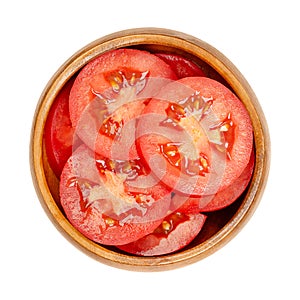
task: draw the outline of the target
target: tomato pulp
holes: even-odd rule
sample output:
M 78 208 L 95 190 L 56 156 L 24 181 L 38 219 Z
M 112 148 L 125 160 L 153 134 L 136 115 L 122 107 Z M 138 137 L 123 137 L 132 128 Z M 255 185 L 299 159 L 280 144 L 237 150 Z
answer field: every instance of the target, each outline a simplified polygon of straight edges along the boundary
M 206 212 L 218 210 L 222 209 L 228 206 L 234 202 L 245 190 L 248 185 L 251 178 L 253 172 L 254 162 L 254 152 L 252 152 L 249 163 L 239 177 L 230 185 L 226 188 L 220 191 L 214 195 L 207 195 L 200 197 L 188 197 L 177 194 L 172 199 L 172 205 L 181 212 L 186 213 L 193 213 Z

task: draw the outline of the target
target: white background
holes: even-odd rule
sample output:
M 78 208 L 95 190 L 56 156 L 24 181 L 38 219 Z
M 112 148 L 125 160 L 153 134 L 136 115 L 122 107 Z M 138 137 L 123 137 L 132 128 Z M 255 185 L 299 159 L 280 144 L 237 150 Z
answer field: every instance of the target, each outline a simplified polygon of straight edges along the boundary
M 1 110 L 0 125 L 1 139 L 0 156 L 1 186 L 0 227 L 1 232 L 0 263 L 0 299 L 196 299 L 300 299 L 299 282 L 300 277 L 299 208 L 300 198 L 298 193 L 300 164 L 299 153 L 300 119 L 299 114 L 300 24 L 298 1 L 253 1 L 154 1 L 131 0 L 91 1 L 45 1 L 2 1 L 0 5 L 1 54 L 0 58 Z M 195 264 L 173 271 L 154 273 L 139 273 L 112 268 L 97 262 L 79 251 L 60 234 L 48 219 L 39 202 L 32 184 L 29 165 L 29 142 L 32 118 L 39 97 L 48 80 L 61 64 L 75 52 L 92 41 L 107 34 L 124 29 L 149 26 L 173 29 L 193 35 L 209 43 L 225 54 L 246 77 L 259 99 L 268 121 L 272 143 L 272 163 L 268 184 L 261 202 L 255 214 L 239 235 L 215 254 Z

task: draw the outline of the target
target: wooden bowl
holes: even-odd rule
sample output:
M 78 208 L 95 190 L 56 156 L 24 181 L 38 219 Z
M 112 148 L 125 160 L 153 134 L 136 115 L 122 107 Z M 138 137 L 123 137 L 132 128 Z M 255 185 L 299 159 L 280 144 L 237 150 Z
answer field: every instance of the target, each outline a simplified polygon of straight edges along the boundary
M 243 76 L 231 62 L 215 48 L 196 38 L 183 33 L 170 30 L 154 28 L 144 28 L 121 31 L 101 38 L 88 45 L 76 53 L 62 65 L 50 80 L 42 93 L 37 106 L 32 128 L 31 145 L 31 168 L 34 185 L 41 203 L 49 217 L 64 236 L 76 246 L 99 261 L 109 265 L 125 269 L 141 271 L 156 271 L 177 268 L 197 261 L 204 258 L 213 253 L 233 238 L 242 228 L 254 212 L 262 195 L 268 176 L 270 157 L 270 145 L 268 129 L 265 118 L 255 94 Z M 153 257 L 140 257 L 124 253 L 114 247 L 102 246 L 88 239 L 75 229 L 66 218 L 58 204 L 58 181 L 48 164 L 43 142 L 44 126 L 51 106 L 58 93 L 71 77 L 90 61 L 107 50 L 130 47 L 149 50 L 153 52 L 158 51 L 163 51 L 180 54 L 193 60 L 211 72 L 209 76 L 223 82 L 232 89 L 244 104 L 252 120 L 254 130 L 255 164 L 253 176 L 247 189 L 244 193 L 233 205 L 214 213 L 209 213 L 205 226 L 193 242 L 187 247 L 182 250 L 172 254 Z

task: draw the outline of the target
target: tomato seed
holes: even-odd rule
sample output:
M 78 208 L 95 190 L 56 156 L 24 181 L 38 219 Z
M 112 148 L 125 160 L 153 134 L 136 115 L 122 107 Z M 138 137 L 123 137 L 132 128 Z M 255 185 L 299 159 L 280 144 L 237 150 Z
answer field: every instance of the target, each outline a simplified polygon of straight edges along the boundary
M 164 220 L 162 223 L 162 227 L 166 234 L 167 233 L 171 230 L 172 225 L 171 227 L 171 225 L 168 221 Z
M 210 127 L 210 130 L 219 130 L 223 135 L 223 137 L 224 141 L 219 144 L 215 144 L 215 148 L 219 151 L 222 152 L 226 152 L 227 157 L 230 161 L 231 159 L 231 153 L 235 138 L 235 127 L 236 127 L 232 119 L 231 118 L 231 113 L 228 113 L 227 117 L 221 122 L 217 124 Z
M 109 227 L 111 227 L 115 225 L 116 221 L 113 219 L 109 217 L 105 217 L 105 224 Z
M 208 157 L 203 153 L 198 154 L 198 159 L 191 159 L 186 156 L 181 154 L 179 150 L 181 143 L 167 143 L 159 145 L 160 151 L 170 164 L 176 167 L 187 175 L 194 176 L 198 175 L 202 176 L 206 176 L 204 175 L 209 172 L 209 166 Z

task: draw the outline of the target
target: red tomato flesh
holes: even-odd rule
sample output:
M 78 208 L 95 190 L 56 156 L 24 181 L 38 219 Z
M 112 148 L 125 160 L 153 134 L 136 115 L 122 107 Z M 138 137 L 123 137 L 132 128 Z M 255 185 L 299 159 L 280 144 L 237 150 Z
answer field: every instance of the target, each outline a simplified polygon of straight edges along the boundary
M 140 238 L 153 231 L 161 222 L 167 213 L 170 205 L 170 196 L 169 191 L 160 185 L 154 186 L 150 189 L 135 193 L 131 193 L 126 190 L 126 186 L 127 174 L 119 168 L 114 167 L 115 161 L 108 162 L 112 167 L 105 166 L 103 157 L 95 156 L 93 152 L 83 144 L 73 154 L 66 163 L 61 176 L 60 187 L 60 193 L 61 203 L 68 219 L 74 227 L 87 237 L 96 242 L 108 245 L 116 245 L 127 244 Z
M 153 256 L 162 255 L 174 252 L 181 249 L 189 244 L 199 233 L 205 221 L 206 216 L 202 214 L 185 214 L 178 212 L 174 212 L 174 213 L 166 217 L 160 225 L 151 233 L 138 240 L 126 245 L 118 246 L 121 250 L 137 255 L 144 256 Z
M 206 165 L 211 159 L 211 148 L 205 132 L 194 119 L 190 119 L 193 124 L 193 132 L 197 131 L 197 136 L 191 140 L 192 132 L 187 129 L 188 132 L 164 125 L 165 120 L 167 120 L 167 115 L 165 112 L 168 108 L 169 102 L 152 99 L 144 111 L 144 115 L 139 120 L 137 130 L 138 135 L 137 142 L 138 149 L 151 170 L 157 177 L 174 191 L 184 191 L 189 194 L 193 194 L 196 188 L 198 193 L 204 193 L 209 177 L 208 171 Z M 189 159 L 185 153 L 189 151 L 188 145 L 194 152 L 195 159 Z
M 66 162 L 71 155 L 73 150 L 81 143 L 77 136 L 74 134 L 74 130 L 72 126 L 69 114 L 69 95 L 74 79 L 72 79 L 67 82 L 59 93 L 52 106 L 51 106 L 45 126 L 45 133 L 44 137 L 45 139 L 46 151 L 49 164 L 52 169 L 57 177 L 58 179 Z
M 223 85 L 211 79 L 203 77 L 188 77 L 169 84 L 162 88 L 156 99 L 152 99 L 144 110 L 143 115 L 137 129 L 138 137 L 138 147 L 146 162 L 156 175 L 168 186 L 181 193 L 194 196 L 201 196 L 205 194 L 213 194 L 225 188 L 234 182 L 242 173 L 249 161 L 253 143 L 252 125 L 248 114 L 242 102 L 229 90 Z M 190 139 L 183 140 L 184 132 Z
M 206 76 L 202 69 L 197 64 L 192 61 L 181 56 L 182 55 L 167 53 L 156 53 L 155 55 L 162 59 L 163 60 L 168 64 L 169 64 L 172 69 L 176 74 L 178 78 L 178 79 L 186 77 L 197 76 Z
M 176 79 L 176 76 L 168 64 L 156 56 L 145 51 L 130 49 L 119 49 L 102 54 L 86 65 L 80 72 L 75 81 L 70 94 L 70 114 L 73 126 L 75 128 L 78 135 L 91 149 L 98 153 L 110 158 L 113 152 L 115 159 L 133 159 L 138 157 L 134 142 L 135 120 L 144 107 L 144 100 L 153 96 L 160 88 L 164 84 L 166 79 Z M 112 145 L 121 148 L 116 141 L 123 136 L 132 136 L 121 145 L 125 150 L 121 151 L 112 151 Z M 127 127 L 124 134 L 123 130 L 125 124 Z
M 172 199 L 172 205 L 179 211 L 183 213 L 193 213 L 206 212 L 218 210 L 222 209 L 230 205 L 244 192 L 250 181 L 253 172 L 254 162 L 254 153 L 253 151 L 248 164 L 242 173 L 231 185 L 219 192 L 215 195 L 207 195 L 199 198 L 193 197 L 188 197 L 180 195 L 175 195 Z M 178 208 L 179 204 L 181 206 Z M 185 203 L 182 205 L 180 204 Z

